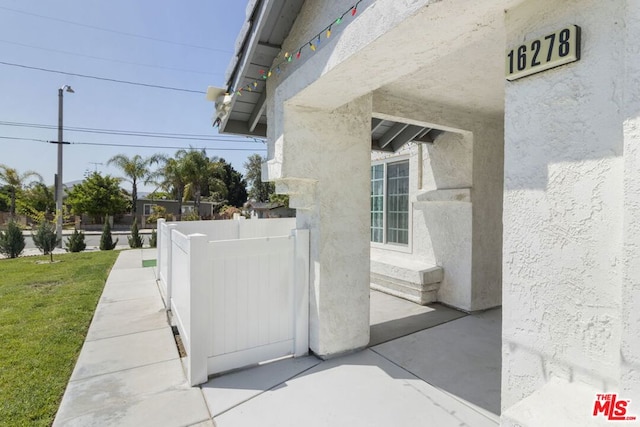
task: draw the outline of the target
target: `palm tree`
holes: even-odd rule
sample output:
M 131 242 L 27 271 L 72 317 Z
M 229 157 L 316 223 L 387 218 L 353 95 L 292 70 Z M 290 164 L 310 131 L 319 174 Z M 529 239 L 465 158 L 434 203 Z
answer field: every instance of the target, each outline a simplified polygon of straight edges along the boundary
M 44 181 L 41 175 L 34 171 L 26 171 L 21 174 L 16 170 L 0 163 L 0 183 L 4 183 L 9 192 L 11 202 L 10 207 L 10 213 L 12 217 L 15 216 L 16 204 L 16 197 L 18 193 L 20 193 L 26 184 L 26 180 L 31 177 L 35 177 L 40 182 Z
M 182 204 L 185 185 L 185 179 L 180 156 L 176 156 L 176 158 L 164 158 L 164 165 L 157 171 L 150 176 L 150 179 L 156 180 L 156 184 L 165 191 L 172 194 L 178 202 L 178 219 L 180 219 L 182 208 Z
M 206 150 L 197 150 L 193 148 L 189 150 L 179 150 L 175 155 L 180 159 L 181 167 L 185 184 L 185 191 L 194 195 L 194 211 L 199 212 L 200 201 L 202 194 L 203 188 L 208 188 L 208 182 L 211 172 L 211 168 L 210 161 L 206 154 Z
M 107 161 L 107 165 L 113 164 L 123 171 L 126 178 L 124 178 L 132 184 L 132 214 L 136 215 L 137 193 L 137 185 L 139 182 L 148 183 L 152 173 L 149 168 L 152 164 L 157 163 L 163 160 L 163 156 L 156 154 L 146 158 L 144 158 L 137 154 L 130 158 L 123 154 L 117 154 Z

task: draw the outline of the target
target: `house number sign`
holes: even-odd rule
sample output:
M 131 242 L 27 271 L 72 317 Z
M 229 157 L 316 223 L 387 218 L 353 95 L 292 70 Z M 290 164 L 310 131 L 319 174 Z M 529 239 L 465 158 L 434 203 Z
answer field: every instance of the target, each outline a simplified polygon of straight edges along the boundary
M 581 28 L 576 25 L 571 25 L 556 32 L 528 42 L 508 51 L 506 57 L 506 76 L 507 80 L 512 81 L 527 76 L 580 60 L 581 34 Z

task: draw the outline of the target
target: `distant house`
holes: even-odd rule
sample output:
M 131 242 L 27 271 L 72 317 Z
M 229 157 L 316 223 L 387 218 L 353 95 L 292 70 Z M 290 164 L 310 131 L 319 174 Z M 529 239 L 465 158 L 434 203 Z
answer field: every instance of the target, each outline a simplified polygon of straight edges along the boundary
M 296 216 L 296 212 L 295 210 L 281 204 L 282 203 L 260 202 L 250 201 L 245 204 L 245 208 L 251 213 L 251 216 L 259 219 L 268 218 L 291 218 Z
M 153 206 L 160 206 L 166 209 L 166 213 L 176 217 L 180 214 L 184 215 L 194 212 L 195 206 L 193 201 L 183 202 L 181 208 L 179 201 L 175 200 L 141 198 L 139 198 L 136 203 L 136 211 L 143 216 L 150 216 L 153 212 Z M 203 218 L 212 218 L 214 213 L 214 209 L 217 204 L 213 202 L 202 201 L 201 200 L 198 215 Z

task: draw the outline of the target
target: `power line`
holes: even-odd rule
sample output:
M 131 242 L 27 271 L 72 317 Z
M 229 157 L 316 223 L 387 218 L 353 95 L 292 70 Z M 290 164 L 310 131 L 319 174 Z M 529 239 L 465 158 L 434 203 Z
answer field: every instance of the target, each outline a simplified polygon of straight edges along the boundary
M 162 146 L 146 145 L 124 144 L 96 143 L 82 142 L 70 142 L 71 145 L 78 145 L 101 146 L 119 147 L 132 148 L 143 148 L 166 149 L 191 149 L 202 150 L 229 151 L 266 151 L 265 148 L 258 149 L 240 148 L 228 148 L 206 147 L 199 147 Z
M 70 126 L 65 126 L 64 130 L 84 130 L 107 131 L 130 133 L 150 135 L 182 136 L 201 137 L 207 137 L 216 138 L 218 137 L 207 134 L 192 134 L 180 132 L 176 133 L 156 132 L 148 131 L 120 130 L 113 129 L 97 128 L 76 127 Z M 52 128 L 57 128 L 57 125 L 53 125 L 33 123 L 22 122 L 4 121 L 0 121 L 0 125 L 27 127 L 51 129 Z
M 262 141 L 253 139 L 249 142 L 248 138 L 242 139 L 233 139 L 226 137 L 198 134 L 165 133 L 138 131 L 132 131 L 108 129 L 90 128 L 72 127 L 66 126 L 65 131 L 124 136 L 139 137 L 167 139 L 189 140 L 219 142 L 236 142 L 265 143 Z M 0 121 L 0 126 L 5 126 L 22 127 L 40 129 L 57 129 L 56 125 L 50 125 L 30 123 L 12 122 Z
M 8 7 L 0 6 L 0 9 L 16 13 L 37 17 L 43 19 L 51 20 L 81 27 L 132 37 L 170 44 L 198 49 L 228 53 L 234 53 L 229 50 L 223 49 L 213 48 L 174 41 L 165 39 L 158 38 L 115 30 L 102 27 L 94 26 L 73 21 L 47 16 L 25 11 L 13 9 Z
M 65 144 L 76 145 L 101 146 L 131 148 L 142 148 L 165 149 L 191 149 L 202 150 L 227 151 L 248 151 L 252 152 L 259 151 L 266 151 L 265 148 L 254 149 L 244 148 L 230 148 L 208 147 L 163 146 L 155 145 L 120 144 L 110 143 L 73 142 L 64 142 Z M 29 141 L 47 143 L 59 143 L 56 141 L 50 141 L 32 138 L 16 137 L 0 136 L 0 139 Z
M 31 138 L 13 137 L 0 136 L 0 139 L 15 140 L 33 141 L 36 142 L 44 142 L 46 143 L 50 141 L 35 139 Z
M 59 53 L 81 57 L 124 64 L 131 65 L 174 71 L 184 72 L 207 75 L 223 75 L 220 73 L 216 73 L 201 71 L 177 68 L 158 65 L 147 64 L 135 62 L 120 60 L 112 58 L 107 58 L 96 56 L 77 53 L 61 50 L 30 45 L 21 43 L 4 40 L 0 40 L 0 43 L 8 44 L 51 52 Z
M 0 61 L 0 64 L 10 66 L 46 72 L 66 75 L 84 78 L 106 81 L 117 83 L 140 86 L 168 90 L 192 93 L 204 94 L 207 92 L 188 89 L 178 88 L 158 85 L 114 79 L 94 76 L 49 69 L 18 64 Z

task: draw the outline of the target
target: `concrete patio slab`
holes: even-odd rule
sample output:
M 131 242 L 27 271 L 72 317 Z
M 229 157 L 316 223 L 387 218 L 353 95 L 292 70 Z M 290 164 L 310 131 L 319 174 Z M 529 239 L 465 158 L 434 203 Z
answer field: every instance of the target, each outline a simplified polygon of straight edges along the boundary
M 369 346 L 373 346 L 426 329 L 466 316 L 466 313 L 435 303 L 424 306 L 380 292 L 371 290 L 370 318 L 370 341 Z
M 71 381 L 133 368 L 178 358 L 178 354 L 171 330 L 168 328 L 144 332 L 93 341 L 85 341 L 75 368 L 71 377 Z
M 68 427 L 83 426 L 103 426 L 136 427 L 145 426 L 166 427 L 188 426 L 211 420 L 200 390 L 196 388 L 174 390 L 146 397 L 141 400 L 132 401 L 126 404 L 102 409 L 85 414 L 78 417 L 65 420 L 55 423 L 55 427 L 62 426 Z
M 131 401 L 143 399 L 156 394 L 173 390 L 190 388 L 185 378 L 181 363 L 177 358 L 172 360 L 79 380 L 71 381 L 68 386 L 56 418 L 61 421 L 105 409 L 128 405 Z
M 112 302 L 104 302 L 100 304 L 95 313 L 86 339 L 90 341 L 164 328 L 167 326 L 167 319 L 166 312 L 161 300 L 156 295 L 148 297 Z
M 255 397 L 307 370 L 322 362 L 318 359 L 312 356 L 295 359 L 288 359 L 271 363 L 251 369 L 245 370 L 215 378 L 201 386 L 207 404 L 211 413 L 214 417 Z
M 274 389 L 261 394 L 255 398 L 214 418 L 217 427 L 253 426 L 270 427 L 300 426 L 315 427 L 337 426 L 364 427 L 399 427 L 432 426 L 445 427 L 452 426 L 495 427 L 497 423 L 443 392 L 421 380 L 372 351 L 366 350 L 356 354 L 324 362 Z
M 389 342 L 350 356 L 324 361 L 311 357 L 284 360 L 215 378 L 201 387 L 189 387 L 184 372 L 184 359 L 179 358 L 152 268 L 142 268 L 142 259 L 155 259 L 155 249 L 123 251 L 108 280 L 55 421 L 54 426 L 136 426 L 140 425 L 222 427 L 247 426 L 401 426 L 497 426 L 497 417 L 482 409 L 483 401 L 466 396 L 450 385 L 466 385 L 457 375 L 459 369 L 472 376 L 454 363 L 470 363 L 477 358 L 475 369 L 490 358 L 487 348 L 500 350 L 499 314 L 469 316 Z M 410 319 L 437 314 L 438 308 L 420 306 L 394 298 L 386 301 L 386 295 L 377 295 L 372 303 L 372 320 L 388 334 L 405 334 L 413 327 L 428 328 L 431 324 L 426 318 L 412 324 Z M 488 393 L 486 404 L 492 406 L 494 382 L 500 383 L 499 371 L 480 377 L 486 387 L 479 382 L 470 387 L 476 394 Z M 441 377 L 431 373 L 429 364 L 441 371 Z M 461 345 L 459 341 L 469 341 L 470 348 Z
M 471 404 L 493 413 L 496 418 L 500 413 L 501 368 L 501 309 L 494 309 L 483 313 L 475 314 L 447 323 L 374 347 L 374 351 L 409 371 L 425 381 Z

